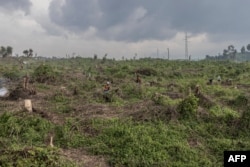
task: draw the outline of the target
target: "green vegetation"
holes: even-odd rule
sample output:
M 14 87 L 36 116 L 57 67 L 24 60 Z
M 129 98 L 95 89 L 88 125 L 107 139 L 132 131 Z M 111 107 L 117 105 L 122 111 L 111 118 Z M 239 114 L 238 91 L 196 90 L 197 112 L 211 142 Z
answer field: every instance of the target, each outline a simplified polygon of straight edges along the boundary
M 0 98 L 0 166 L 99 166 L 103 165 L 110 166 L 138 166 L 145 167 L 150 166 L 175 167 L 184 166 L 197 167 L 204 166 L 208 167 L 223 166 L 223 150 L 250 150 L 250 144 L 249 138 L 250 118 L 249 92 L 250 84 L 250 62 L 238 63 L 227 61 L 218 62 L 214 61 L 172 61 L 146 58 L 138 60 L 114 61 L 106 57 L 102 59 L 94 58 L 81 58 L 36 60 L 29 56 L 30 66 L 21 70 L 16 68 L 16 60 L 4 58 L 0 62 L 0 76 L 11 79 L 10 92 L 22 84 L 22 77 L 27 73 L 31 74 L 29 87 L 36 89 L 37 94 L 33 95 L 26 94 L 33 102 L 33 112 L 29 113 L 23 109 L 23 99 L 20 93 L 17 99 Z M 103 98 L 102 88 L 107 81 L 111 82 L 110 102 L 106 102 Z M 141 76 L 142 84 L 135 83 L 135 72 Z M 53 136 L 53 147 L 49 147 Z M 217 80 L 217 76 L 221 76 L 221 81 Z M 213 79 L 212 84 L 208 80 Z
M 189 118 L 193 118 L 197 115 L 198 103 L 198 97 L 197 99 L 194 95 L 190 95 L 190 96 L 182 100 L 178 106 L 177 110 L 180 112 L 181 117 L 185 119 Z
M 39 66 L 34 70 L 33 77 L 36 81 L 40 83 L 51 82 L 55 82 L 55 81 L 57 74 L 51 66 L 46 64 L 43 64 Z

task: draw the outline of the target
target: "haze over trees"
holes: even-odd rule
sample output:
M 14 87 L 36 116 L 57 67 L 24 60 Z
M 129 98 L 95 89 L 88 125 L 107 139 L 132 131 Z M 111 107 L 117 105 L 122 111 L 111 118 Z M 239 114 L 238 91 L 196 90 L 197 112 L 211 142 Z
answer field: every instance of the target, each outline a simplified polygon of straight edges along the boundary
M 234 45 L 229 45 L 225 50 L 224 48 L 223 53 L 222 55 L 220 54 L 216 56 L 212 56 L 206 55 L 206 60 L 226 60 L 241 61 L 245 61 L 250 60 L 250 44 L 249 44 L 245 46 L 242 46 L 239 53 L 238 51 L 237 53 L 237 50 Z
M 13 53 L 13 47 L 9 46 L 1 46 L 0 49 L 0 57 L 6 58 L 7 57 L 11 57 Z M 23 51 L 23 55 L 27 57 L 33 57 L 34 54 L 33 49 L 29 48 L 31 49 L 27 49 Z

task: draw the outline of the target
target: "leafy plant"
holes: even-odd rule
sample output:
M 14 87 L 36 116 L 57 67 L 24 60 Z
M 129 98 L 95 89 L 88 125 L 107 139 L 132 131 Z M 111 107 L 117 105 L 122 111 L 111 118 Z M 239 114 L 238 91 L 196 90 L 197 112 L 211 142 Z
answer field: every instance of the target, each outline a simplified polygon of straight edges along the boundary
M 247 107 L 248 103 L 248 98 L 247 97 L 243 95 L 241 95 L 237 96 L 234 100 L 229 101 L 229 105 L 233 105 L 231 106 L 239 108 L 243 108 Z
M 18 71 L 14 70 L 10 70 L 5 72 L 4 72 L 3 76 L 6 78 L 10 79 L 11 80 L 16 80 L 20 78 L 20 75 Z
M 248 130 L 250 127 L 250 107 L 248 107 L 243 113 L 240 119 L 240 125 L 242 130 L 244 131 L 248 131 Z
M 46 83 L 53 82 L 55 81 L 58 74 L 57 74 L 51 66 L 46 64 L 43 64 L 39 66 L 34 70 L 33 76 L 36 81 L 40 83 Z
M 193 95 L 191 95 L 181 101 L 178 106 L 177 109 L 179 111 L 181 118 L 187 119 L 191 118 L 196 117 L 196 113 L 198 108 L 198 98 Z

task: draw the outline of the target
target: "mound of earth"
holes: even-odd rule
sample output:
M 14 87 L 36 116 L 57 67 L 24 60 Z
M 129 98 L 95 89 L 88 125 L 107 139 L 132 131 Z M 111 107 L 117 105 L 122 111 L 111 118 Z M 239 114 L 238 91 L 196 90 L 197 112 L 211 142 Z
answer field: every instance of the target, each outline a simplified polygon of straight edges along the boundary
M 10 93 L 8 97 L 9 100 L 13 100 L 24 99 L 30 98 L 31 96 L 35 94 L 35 92 L 31 92 L 33 91 L 26 89 L 21 88 L 23 87 L 16 87 L 14 90 L 10 91 Z

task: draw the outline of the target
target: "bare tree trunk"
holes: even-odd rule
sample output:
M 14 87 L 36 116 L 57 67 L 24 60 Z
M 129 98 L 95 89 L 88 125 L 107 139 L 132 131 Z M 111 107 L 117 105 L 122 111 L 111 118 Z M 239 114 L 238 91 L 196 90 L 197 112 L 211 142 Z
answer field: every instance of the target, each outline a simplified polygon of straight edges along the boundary
M 26 91 L 28 88 L 29 76 L 28 78 L 27 74 L 23 79 L 23 87 Z

